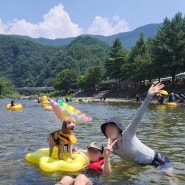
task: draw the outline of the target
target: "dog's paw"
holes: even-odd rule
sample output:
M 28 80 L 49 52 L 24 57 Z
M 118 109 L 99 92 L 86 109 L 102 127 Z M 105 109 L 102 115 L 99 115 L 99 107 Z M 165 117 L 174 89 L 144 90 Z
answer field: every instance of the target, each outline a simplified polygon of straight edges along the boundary
M 58 157 L 59 160 L 63 160 L 63 157 L 59 156 Z
M 73 159 L 76 159 L 76 157 L 72 155 L 71 158 L 71 159 L 75 160 Z

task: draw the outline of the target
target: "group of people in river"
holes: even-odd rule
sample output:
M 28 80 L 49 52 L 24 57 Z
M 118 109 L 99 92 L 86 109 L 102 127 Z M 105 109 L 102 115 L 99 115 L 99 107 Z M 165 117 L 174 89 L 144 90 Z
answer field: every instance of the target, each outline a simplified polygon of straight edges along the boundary
M 185 96 L 182 94 L 179 95 L 172 92 L 171 92 L 169 96 L 167 101 L 170 102 L 172 102 L 183 103 L 185 99 Z M 158 100 L 159 104 L 164 104 L 164 100 L 165 98 L 163 94 L 159 94 L 159 96 Z
M 164 86 L 165 85 L 157 82 L 154 82 L 149 89 L 145 99 L 138 110 L 131 123 L 127 126 L 125 130 L 122 129 L 119 119 L 113 117 L 108 119 L 105 123 L 101 124 L 100 128 L 103 134 L 108 140 L 107 145 L 105 148 L 101 145 L 99 145 L 95 142 L 91 143 L 88 147 L 88 153 L 90 157 L 90 162 L 87 166 L 88 170 L 93 170 L 97 173 L 93 178 L 86 172 L 85 174 L 81 174 L 75 177 L 68 176 L 64 176 L 57 184 L 57 185 L 61 184 L 65 185 L 69 184 L 82 185 L 93 184 L 97 184 L 97 177 L 100 174 L 111 174 L 112 170 L 111 171 L 110 158 L 111 154 L 113 153 L 123 159 L 129 161 L 137 163 L 141 165 L 152 165 L 156 167 L 169 167 L 173 165 L 166 156 L 160 152 L 154 150 L 142 143 L 140 139 L 136 136 L 136 132 L 139 124 L 143 116 L 146 111 L 150 101 L 155 94 L 159 93 Z
M 178 95 L 180 94 L 174 94 L 176 93 L 171 92 L 168 97 L 168 99 L 166 99 L 166 102 L 170 102 L 183 103 L 185 102 L 185 95 L 183 94 Z M 157 98 L 159 104 L 161 104 L 161 105 L 165 103 L 165 95 L 164 95 L 160 93 L 157 94 L 158 98 L 158 100 Z M 141 98 L 138 92 L 136 95 L 136 102 L 140 102 Z

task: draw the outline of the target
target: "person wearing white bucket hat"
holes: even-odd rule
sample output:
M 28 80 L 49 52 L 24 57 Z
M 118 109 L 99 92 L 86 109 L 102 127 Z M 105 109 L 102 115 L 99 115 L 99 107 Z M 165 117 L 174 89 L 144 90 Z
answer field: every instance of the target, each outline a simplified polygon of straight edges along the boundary
M 137 128 L 148 106 L 150 101 L 154 95 L 160 92 L 160 91 L 164 86 L 165 85 L 157 82 L 154 82 L 151 86 L 148 91 L 148 93 L 144 101 L 137 112 L 132 122 L 128 125 L 124 131 L 121 127 L 119 120 L 115 118 L 111 118 L 101 125 L 101 130 L 104 135 L 108 138 L 110 138 L 114 143 L 116 140 L 116 144 L 112 147 L 113 151 L 113 153 L 125 160 L 137 163 L 144 165 L 148 165 L 161 166 L 165 165 L 169 162 L 168 158 L 164 155 L 157 151 L 155 151 L 144 144 L 137 138 L 136 133 Z

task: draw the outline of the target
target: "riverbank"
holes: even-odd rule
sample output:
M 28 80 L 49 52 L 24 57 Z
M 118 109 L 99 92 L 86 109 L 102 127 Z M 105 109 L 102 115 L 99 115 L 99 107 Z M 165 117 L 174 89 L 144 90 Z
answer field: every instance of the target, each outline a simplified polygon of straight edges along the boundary
M 134 103 L 138 104 L 139 103 L 143 103 L 141 102 L 145 99 L 147 92 L 147 91 L 142 92 L 140 95 L 139 101 L 136 101 L 136 96 L 135 98 L 136 93 L 133 91 L 116 92 L 114 91 L 100 91 L 95 93 L 89 92 L 79 92 L 75 94 L 73 99 L 78 101 L 81 102 L 97 102 L 114 103 Z M 156 95 L 153 100 L 150 102 L 153 104 L 158 104 L 158 100 L 157 102 L 158 97 Z
M 75 93 L 74 96 L 75 99 L 79 99 L 83 101 L 87 101 L 88 100 L 94 102 L 101 102 L 105 97 L 105 101 L 102 102 L 121 103 L 140 103 L 145 99 L 149 87 L 145 86 L 135 90 L 137 89 L 130 89 L 119 91 L 109 91 L 111 90 L 104 91 L 100 91 L 92 92 L 94 91 L 79 92 Z M 185 98 L 185 85 L 183 84 L 184 85 L 167 86 L 166 85 L 164 89 L 170 94 L 172 92 L 178 95 L 184 95 Z M 154 96 L 151 102 L 150 103 L 154 104 L 158 104 L 158 96 Z M 168 96 L 165 96 L 164 104 L 166 104 L 168 101 Z M 136 94 L 138 94 L 139 92 L 139 102 L 136 101 Z
M 104 100 L 99 99 L 101 98 L 97 99 L 99 98 L 85 97 L 87 98 L 74 98 L 72 102 L 74 101 L 75 103 L 78 102 L 86 102 L 84 103 L 90 102 L 88 103 L 95 102 L 110 103 L 125 103 L 125 104 L 129 103 L 136 104 L 140 104 L 142 103 L 144 99 L 143 100 L 139 100 L 137 103 L 136 99 L 130 99 L 114 98 L 107 98 Z M 157 100 L 158 99 L 153 99 L 155 100 L 151 100 L 150 103 L 153 104 L 159 104 Z M 164 101 L 167 102 L 167 99 Z

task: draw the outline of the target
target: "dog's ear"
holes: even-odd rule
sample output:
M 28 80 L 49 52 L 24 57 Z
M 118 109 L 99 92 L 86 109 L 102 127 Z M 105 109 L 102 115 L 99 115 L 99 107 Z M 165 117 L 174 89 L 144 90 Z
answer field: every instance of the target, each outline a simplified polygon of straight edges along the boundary
M 67 128 L 67 123 L 64 119 L 62 126 L 62 130 L 66 130 Z
M 62 131 L 64 134 L 68 134 L 69 132 L 67 126 L 67 121 L 64 120 L 62 126 Z

